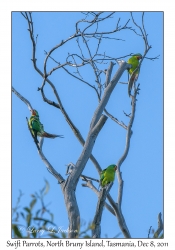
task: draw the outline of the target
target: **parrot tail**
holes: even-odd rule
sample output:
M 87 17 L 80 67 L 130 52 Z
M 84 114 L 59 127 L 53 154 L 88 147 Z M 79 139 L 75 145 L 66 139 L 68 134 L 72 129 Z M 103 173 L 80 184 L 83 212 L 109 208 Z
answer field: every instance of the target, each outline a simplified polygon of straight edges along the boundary
M 62 135 L 48 134 L 50 133 L 44 132 L 42 135 L 42 137 L 51 138 L 53 139 L 57 137 L 64 138 L 64 136 Z
M 131 76 L 128 83 L 128 92 L 129 98 L 131 94 L 131 90 L 134 82 L 137 81 L 138 77 L 138 74 L 134 75 L 131 75 Z

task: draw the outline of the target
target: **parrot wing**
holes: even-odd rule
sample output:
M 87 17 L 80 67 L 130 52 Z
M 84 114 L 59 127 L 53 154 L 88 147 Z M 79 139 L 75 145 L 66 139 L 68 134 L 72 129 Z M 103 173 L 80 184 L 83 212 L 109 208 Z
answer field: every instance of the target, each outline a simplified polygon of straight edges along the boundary
M 103 182 L 105 175 L 104 175 L 106 171 L 106 169 L 104 169 L 100 174 L 100 184 L 102 187 L 103 185 L 104 187 Z
M 34 119 L 33 121 L 32 119 L 31 125 L 33 130 L 37 130 L 35 131 L 39 132 L 41 131 L 41 125 L 39 121 Z
M 41 132 L 42 128 L 42 125 L 39 120 L 32 116 L 31 116 L 28 122 L 28 123 L 30 130 L 34 137 L 36 137 L 39 132 Z

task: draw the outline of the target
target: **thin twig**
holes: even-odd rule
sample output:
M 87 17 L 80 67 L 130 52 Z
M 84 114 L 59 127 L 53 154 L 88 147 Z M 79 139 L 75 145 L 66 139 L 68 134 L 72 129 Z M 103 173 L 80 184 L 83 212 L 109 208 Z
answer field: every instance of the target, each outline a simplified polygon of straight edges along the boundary
M 85 175 L 81 174 L 81 176 L 82 180 L 86 181 L 91 180 L 95 181 L 99 183 L 99 180 Z

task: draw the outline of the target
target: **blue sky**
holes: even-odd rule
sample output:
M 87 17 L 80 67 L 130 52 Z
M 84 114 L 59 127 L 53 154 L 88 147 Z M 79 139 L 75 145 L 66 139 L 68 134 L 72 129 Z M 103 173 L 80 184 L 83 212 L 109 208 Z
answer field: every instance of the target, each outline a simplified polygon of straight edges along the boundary
M 121 168 L 124 182 L 122 209 L 129 230 L 133 238 L 142 238 L 147 237 L 150 226 L 157 229 L 157 216 L 159 212 L 163 213 L 163 14 L 159 12 L 145 12 L 145 27 L 148 34 L 149 43 L 152 47 L 147 56 L 152 57 L 160 55 L 159 59 L 153 61 L 146 59 L 143 62 L 138 82 L 141 89 L 138 99 L 131 143 L 129 153 Z M 23 16 L 18 12 L 13 12 L 12 17 L 12 86 L 30 101 L 33 107 L 38 110 L 42 122 L 47 132 L 58 134 L 63 134 L 66 138 L 53 140 L 45 139 L 43 149 L 44 153 L 55 169 L 65 177 L 66 165 L 70 162 L 76 163 L 82 148 L 59 110 L 55 109 L 43 102 L 41 95 L 36 89 L 42 85 L 42 79 L 33 68 L 31 60 L 32 52 L 31 42 L 27 29 L 27 24 Z M 30 116 L 27 106 L 12 93 L 12 205 L 15 205 L 20 188 L 25 195 L 22 200 L 22 205 L 26 205 L 30 199 L 30 194 L 42 188 L 46 178 L 49 182 L 51 187 L 47 200 L 52 202 L 49 208 L 53 211 L 56 224 L 66 229 L 68 225 L 63 196 L 59 186 L 53 176 L 49 174 L 38 154 L 26 124 L 26 117 Z M 60 70 L 49 78 L 54 82 L 63 104 L 71 118 L 82 134 L 86 138 L 94 111 L 98 103 L 97 97 L 91 88 L 65 74 L 66 73 Z M 83 17 L 80 12 L 34 12 L 33 16 L 35 36 L 38 34 L 37 49 L 37 57 L 38 67 L 42 70 L 45 56 L 44 50 L 48 51 L 62 40 L 63 40 L 75 33 L 75 22 Z M 106 123 L 99 135 L 93 149 L 93 153 L 103 169 L 109 165 L 117 162 L 124 151 L 126 131 L 108 118 Z M 144 53 L 144 45 L 142 39 L 129 30 L 124 30 L 112 36 L 126 41 L 105 40 L 101 47 L 100 52 L 105 52 L 112 57 L 120 57 L 132 53 Z M 124 116 L 123 111 L 130 113 L 131 107 L 127 92 L 127 85 L 117 84 L 107 105 L 107 109 L 120 120 L 127 123 L 128 119 Z M 82 182 L 80 179 L 76 193 L 82 219 L 87 222 L 92 221 L 96 207 L 97 197 L 90 189 L 81 187 Z M 114 216 L 104 209 L 102 220 L 102 236 L 114 237 L 120 230 Z M 118 12 L 111 20 L 102 26 L 103 30 L 114 29 L 118 18 L 121 17 L 121 26 L 130 18 L 129 12 Z M 55 58 L 63 63 L 66 54 L 78 52 L 76 42 L 72 42 L 54 54 Z M 97 171 L 89 160 L 83 173 L 99 179 Z M 95 84 L 92 72 L 84 71 L 83 78 Z M 116 178 L 111 191 L 112 198 L 117 199 L 117 180 Z M 142 13 L 134 13 L 135 20 L 140 23 Z M 51 91 L 46 87 L 49 98 L 55 100 Z M 125 71 L 120 80 L 127 82 L 127 75 Z M 102 65 L 102 69 L 108 68 L 108 64 Z M 113 75 L 119 66 L 114 66 Z M 49 67 L 56 66 L 51 61 Z

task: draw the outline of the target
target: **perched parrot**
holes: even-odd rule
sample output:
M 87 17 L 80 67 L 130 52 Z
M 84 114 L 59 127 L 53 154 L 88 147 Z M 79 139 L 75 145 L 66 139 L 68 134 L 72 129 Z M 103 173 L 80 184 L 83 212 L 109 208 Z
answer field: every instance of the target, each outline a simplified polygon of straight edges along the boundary
M 105 169 L 101 172 L 100 177 L 100 185 L 103 187 L 107 185 L 109 183 L 114 181 L 115 177 L 115 172 L 117 168 L 118 167 L 114 164 L 113 164 L 111 165 L 110 165 Z
M 62 135 L 58 135 L 50 134 L 44 131 L 44 129 L 43 125 L 40 121 L 39 119 L 39 115 L 37 111 L 36 110 L 32 110 L 32 114 L 30 118 L 28 123 L 29 125 L 29 127 L 36 141 L 38 142 L 37 137 L 37 136 L 51 138 L 59 137 L 63 138 L 63 136 Z
M 128 72 L 130 76 L 130 78 L 128 84 L 128 93 L 130 97 L 130 93 L 134 82 L 135 81 L 138 79 L 139 71 L 139 69 L 135 71 L 135 70 L 138 66 L 139 65 L 139 61 L 142 57 L 142 55 L 138 53 L 139 54 L 135 54 L 130 58 L 129 59 L 127 62 L 127 63 L 132 65 L 132 66 L 129 70 L 128 68 Z

